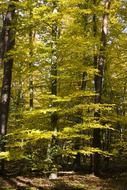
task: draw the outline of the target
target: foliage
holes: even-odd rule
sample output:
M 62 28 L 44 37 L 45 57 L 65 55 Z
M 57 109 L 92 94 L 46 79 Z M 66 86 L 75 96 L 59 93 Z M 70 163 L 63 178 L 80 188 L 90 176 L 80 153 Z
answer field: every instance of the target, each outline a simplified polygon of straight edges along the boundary
M 17 23 L 13 23 L 12 28 L 16 30 L 15 47 L 9 51 L 8 56 L 12 57 L 14 61 L 11 91 L 10 110 L 8 126 L 8 132 L 5 138 L 5 152 L 0 152 L 0 158 L 10 160 L 26 159 L 30 161 L 33 168 L 42 169 L 46 168 L 48 170 L 53 165 L 62 167 L 65 158 L 68 159 L 72 158 L 71 165 L 76 158 L 80 154 L 82 160 L 86 158 L 90 162 L 91 156 L 97 153 L 103 157 L 120 158 L 125 158 L 127 150 L 126 127 L 127 122 L 126 117 L 126 107 L 127 103 L 126 96 L 127 86 L 126 67 L 127 59 L 126 52 L 127 48 L 126 43 L 127 42 L 126 31 L 127 19 L 126 14 L 126 1 L 124 0 L 111 2 L 110 10 L 105 10 L 104 5 L 104 1 L 97 1 L 95 5 L 92 1 L 74 0 L 60 0 L 56 1 L 52 0 L 41 1 L 35 0 L 19 1 L 14 1 L 16 7 Z M 95 103 L 95 98 L 100 95 L 95 89 L 95 76 L 101 77 L 99 70 L 94 64 L 95 55 L 99 58 L 101 54 L 102 43 L 101 39 L 102 33 L 103 17 L 106 11 L 109 17 L 108 27 L 107 44 L 104 51 L 105 66 L 103 79 L 103 83 L 100 102 Z M 0 1 L 0 30 L 2 30 L 2 18 L 6 13 L 10 1 Z M 93 147 L 93 134 L 96 129 L 101 129 L 101 148 L 97 147 Z M 95 36 L 93 16 L 96 16 L 96 34 Z M 55 125 L 53 128 L 53 115 L 57 117 Z M 3 67 L 0 65 L 0 75 L 3 71 Z M 97 111 L 100 117 L 94 115 Z M 54 134 L 56 139 L 52 143 Z M 56 93 L 53 92 L 55 86 Z M 31 107 L 30 99 L 33 103 Z M 2 84 L 0 83 L 0 89 Z

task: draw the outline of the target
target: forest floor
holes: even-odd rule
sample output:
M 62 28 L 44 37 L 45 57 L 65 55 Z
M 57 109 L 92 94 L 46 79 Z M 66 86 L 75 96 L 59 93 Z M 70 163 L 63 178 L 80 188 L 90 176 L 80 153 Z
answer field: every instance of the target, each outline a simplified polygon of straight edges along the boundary
M 21 176 L 4 178 L 0 178 L 0 189 L 7 190 L 53 190 L 127 190 L 127 173 L 123 173 L 123 174 L 111 176 L 109 177 L 102 177 L 100 178 L 93 175 L 75 175 L 77 174 L 70 175 L 66 175 L 58 177 L 58 179 L 52 180 L 47 179 L 49 178 L 39 177 L 27 177 Z

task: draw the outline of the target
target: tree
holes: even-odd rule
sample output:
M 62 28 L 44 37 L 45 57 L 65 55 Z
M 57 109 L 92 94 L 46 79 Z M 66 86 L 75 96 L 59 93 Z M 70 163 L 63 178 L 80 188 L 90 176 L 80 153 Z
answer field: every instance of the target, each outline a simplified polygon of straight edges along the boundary
M 4 70 L 2 86 L 0 104 L 0 134 L 2 139 L 5 135 L 7 131 L 7 126 L 9 109 L 10 97 L 11 87 L 12 71 L 13 61 L 14 61 L 12 56 L 10 55 L 9 55 L 11 50 L 14 48 L 15 42 L 15 30 L 13 26 L 14 23 L 16 18 L 15 15 L 15 11 L 16 7 L 15 6 L 15 2 L 10 1 L 8 7 L 7 14 L 6 12 L 5 18 L 3 22 L 2 37 L 3 41 L 2 46 L 2 59 L 4 66 Z M 4 142 L 3 140 L 1 147 L 1 151 L 4 151 L 5 149 Z M 2 161 L 1 169 L 1 173 L 4 169 L 4 163 Z
M 95 75 L 94 84 L 95 82 L 95 91 L 97 95 L 95 97 L 95 104 L 102 103 L 102 100 L 101 95 L 102 97 L 103 83 L 104 69 L 106 62 L 105 58 L 105 54 L 107 39 L 106 41 L 108 29 L 108 12 L 110 4 L 110 0 L 105 0 L 103 20 L 102 21 L 102 28 L 101 43 L 100 48 L 99 55 L 94 55 L 94 65 L 98 70 L 98 74 Z M 96 129 L 94 129 L 93 136 L 93 146 L 100 149 L 101 147 L 101 142 L 100 129 L 98 128 Z M 100 166 L 100 157 L 99 153 L 95 153 L 94 158 L 94 174 L 97 175 L 99 174 Z M 94 15 L 93 17 L 94 27 L 93 29 L 94 33 L 95 38 L 96 36 L 97 28 L 96 24 L 97 20 L 96 19 L 96 15 Z M 97 110 L 94 115 L 97 120 L 100 118 L 100 112 L 101 111 Z M 94 1 L 94 5 L 96 6 L 96 1 Z

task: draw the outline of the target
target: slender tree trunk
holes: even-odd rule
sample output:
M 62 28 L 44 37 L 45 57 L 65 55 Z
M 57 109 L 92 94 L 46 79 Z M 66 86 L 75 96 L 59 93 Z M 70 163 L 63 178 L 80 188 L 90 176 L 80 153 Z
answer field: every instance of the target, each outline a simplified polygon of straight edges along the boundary
M 32 70 L 33 64 L 31 61 L 29 64 L 29 104 L 30 110 L 32 110 L 34 105 L 33 104 L 33 96 L 34 98 L 33 89 L 33 77 Z M 29 36 L 30 50 L 30 59 L 31 59 L 33 55 L 32 44 L 33 43 L 32 40 L 33 40 L 32 37 L 32 31 L 30 31 Z
M 58 75 L 57 70 L 58 65 L 57 60 L 57 41 L 59 37 L 60 33 L 59 35 L 59 29 L 57 25 L 57 23 L 53 23 L 55 24 L 52 24 L 52 42 L 51 46 L 52 46 L 51 68 L 51 94 L 57 96 L 57 73 Z M 57 112 L 53 112 L 51 116 L 51 125 L 53 130 L 57 131 L 57 125 L 58 117 Z M 52 5 L 52 12 L 54 12 L 54 14 L 58 11 L 57 8 L 57 3 L 54 1 Z M 52 104 L 53 107 L 57 107 L 57 104 L 55 103 Z
M 7 126 L 9 109 L 10 97 L 11 88 L 12 74 L 13 59 L 11 56 L 7 55 L 8 52 L 14 48 L 15 42 L 15 32 L 13 26 L 14 21 L 15 17 L 15 5 L 13 2 L 15 1 L 10 1 L 10 4 L 9 4 L 7 13 L 3 22 L 3 27 L 2 36 L 3 40 L 2 45 L 3 50 L 2 51 L 2 61 L 4 65 L 4 69 L 2 86 L 0 102 L 0 126 L 1 144 L 0 151 L 5 151 L 5 144 L 3 141 L 3 137 L 6 135 L 7 131 Z M 1 174 L 5 173 L 4 172 L 4 162 L 2 159 L 1 164 Z
M 34 105 L 33 100 L 34 96 L 33 89 L 33 77 L 32 70 L 33 64 L 31 60 L 33 56 L 33 32 L 31 27 L 30 25 L 29 38 L 29 54 L 30 58 L 29 69 L 29 104 L 30 110 L 32 110 Z M 33 13 L 32 9 L 30 9 L 30 21 L 32 19 Z
M 82 154 L 78 152 L 76 156 L 75 157 L 73 164 L 73 169 L 76 171 L 80 171 L 78 172 L 82 171 L 81 158 L 81 156 L 83 156 Z M 87 84 L 86 80 L 87 74 L 86 72 L 83 72 L 82 77 L 81 86 L 81 90 L 84 91 L 86 90 L 86 86 Z M 74 146 L 75 150 L 80 150 L 81 145 L 82 143 L 82 139 L 81 141 L 80 137 L 76 137 L 78 138 L 75 138 L 75 144 Z M 76 113 L 78 117 L 77 119 L 77 123 L 83 123 L 83 110 L 81 110 Z M 83 99 L 85 98 L 80 98 L 80 103 L 82 102 L 83 104 Z
M 58 39 L 59 35 L 57 23 L 54 23 L 52 26 L 52 42 L 51 46 L 52 50 L 51 59 L 51 94 L 55 96 L 57 96 L 57 65 L 57 47 L 56 40 Z M 58 123 L 58 116 L 57 111 L 54 111 L 51 115 L 51 127 L 54 132 L 54 135 L 52 136 L 51 143 L 47 146 L 49 147 L 47 153 L 48 151 L 49 155 L 46 156 L 51 157 L 53 164 L 54 166 L 50 169 L 52 170 L 50 175 L 49 177 L 50 179 L 57 178 L 57 155 L 53 155 L 53 157 L 51 152 L 51 156 L 50 155 L 50 150 L 55 146 L 58 144 L 57 139 Z M 55 10 L 57 13 L 57 5 L 55 1 L 54 1 L 52 5 L 53 7 L 52 11 L 54 12 Z M 53 102 L 52 105 L 53 108 L 56 108 L 57 106 L 57 104 Z
M 55 23 L 52 27 L 52 36 L 53 40 L 52 49 L 52 60 L 51 65 L 52 63 L 51 68 L 51 94 L 55 96 L 57 96 L 57 59 L 56 44 L 56 40 L 58 36 L 57 33 L 57 27 Z M 58 126 L 58 116 L 57 111 L 54 111 L 51 115 L 51 127 L 54 132 L 54 135 L 52 137 L 51 144 L 51 148 L 57 145 L 57 138 L 56 134 L 57 136 Z M 54 164 L 54 166 L 57 165 L 57 159 L 56 155 L 52 157 L 52 160 Z M 56 108 L 57 106 L 57 104 L 56 103 L 52 103 L 52 107 Z M 57 172 L 56 173 L 55 171 L 54 177 L 57 177 Z M 50 177 L 52 178 L 52 173 Z M 56 167 L 56 172 L 57 170 L 57 169 Z M 52 169 L 53 171 L 53 168 Z
M 101 99 L 103 84 L 104 69 L 105 65 L 105 56 L 106 40 L 108 28 L 108 14 L 107 10 L 109 9 L 110 4 L 110 0 L 105 0 L 105 11 L 103 17 L 102 25 L 102 29 L 101 46 L 99 56 L 95 55 L 94 56 L 94 65 L 98 70 L 98 75 L 95 75 L 94 81 L 95 85 L 95 91 L 97 94 L 95 97 L 95 102 L 96 104 L 101 103 Z M 93 134 L 93 144 L 94 148 L 101 148 L 101 139 L 100 128 L 96 128 L 98 129 L 94 129 Z M 100 157 L 99 153 L 95 153 L 94 156 L 93 170 L 95 175 L 99 175 L 100 173 Z M 96 21 L 96 15 L 94 15 L 93 18 L 93 25 L 94 23 L 93 29 L 94 33 L 94 37 L 96 37 L 97 30 Z M 98 120 L 100 117 L 100 112 L 101 111 L 97 110 L 94 115 L 96 120 Z M 94 5 L 96 5 L 96 0 L 94 0 Z
M 57 93 L 57 62 L 56 58 L 57 60 L 56 53 L 55 51 L 51 52 L 53 53 L 52 58 L 51 73 L 51 78 L 52 76 L 51 83 L 51 91 L 52 95 L 55 95 L 56 97 Z M 53 130 L 57 130 L 57 119 L 58 121 L 57 113 L 55 112 L 53 112 L 51 116 L 51 125 Z M 53 30 L 53 35 L 55 35 L 54 32 Z M 53 106 L 56 106 L 54 103 Z

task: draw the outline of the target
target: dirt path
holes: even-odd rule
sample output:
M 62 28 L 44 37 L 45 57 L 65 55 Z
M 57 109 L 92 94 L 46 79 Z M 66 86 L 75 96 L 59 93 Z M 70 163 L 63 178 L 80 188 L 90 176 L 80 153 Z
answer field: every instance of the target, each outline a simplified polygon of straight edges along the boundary
M 95 177 L 94 175 L 66 175 L 62 176 L 57 178 L 59 179 L 54 180 L 50 180 L 46 178 L 36 177 L 28 177 L 18 176 L 14 178 L 8 178 L 4 179 L 0 178 L 0 189 L 7 190 L 32 190 L 42 190 L 40 189 L 47 190 L 127 190 L 126 181 L 127 177 L 125 176 L 109 178 L 104 179 L 104 178 Z

